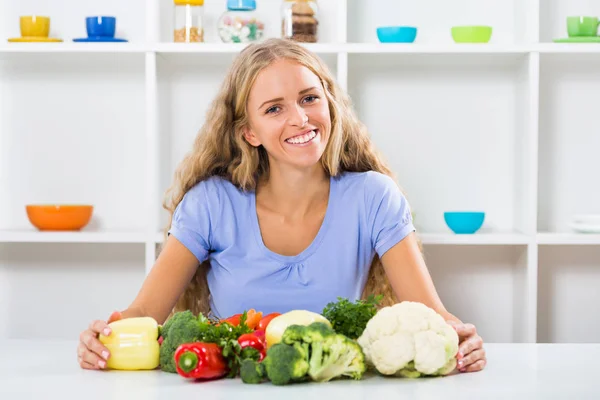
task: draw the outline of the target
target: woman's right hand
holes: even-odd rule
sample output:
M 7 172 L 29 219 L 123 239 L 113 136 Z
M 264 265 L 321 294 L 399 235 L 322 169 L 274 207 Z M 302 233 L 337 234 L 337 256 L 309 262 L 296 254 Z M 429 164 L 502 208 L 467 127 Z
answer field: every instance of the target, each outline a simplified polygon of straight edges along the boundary
M 99 334 L 102 333 L 106 336 L 110 335 L 111 331 L 108 324 L 117 320 L 122 319 L 122 314 L 118 311 L 114 311 L 107 321 L 96 320 L 91 323 L 88 328 L 80 334 L 80 340 L 77 349 L 77 358 L 78 362 L 83 369 L 89 369 L 96 370 L 105 368 L 106 362 L 110 356 L 110 352 L 98 339 Z

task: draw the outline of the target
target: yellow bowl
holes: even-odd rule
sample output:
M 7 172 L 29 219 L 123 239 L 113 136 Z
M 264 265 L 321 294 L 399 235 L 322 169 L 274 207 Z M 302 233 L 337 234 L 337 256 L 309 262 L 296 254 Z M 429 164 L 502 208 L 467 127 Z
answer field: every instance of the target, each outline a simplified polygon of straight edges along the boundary
M 87 225 L 91 218 L 93 210 L 93 205 L 49 205 L 26 205 L 26 210 L 29 221 L 39 230 L 58 231 L 74 231 L 79 230 Z
M 20 29 L 22 37 L 48 37 L 50 30 L 50 18 L 43 16 L 32 16 L 20 16 Z

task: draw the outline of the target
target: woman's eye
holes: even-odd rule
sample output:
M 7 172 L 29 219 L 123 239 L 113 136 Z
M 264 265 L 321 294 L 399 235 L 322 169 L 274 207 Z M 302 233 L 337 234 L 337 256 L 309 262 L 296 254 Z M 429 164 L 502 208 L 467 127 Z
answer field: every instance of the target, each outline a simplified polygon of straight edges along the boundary
M 313 95 L 310 95 L 304 98 L 305 102 L 313 102 L 318 99 L 318 97 Z
M 273 113 L 278 111 L 279 109 L 279 107 L 277 106 L 273 106 L 269 108 L 266 111 L 267 115 L 269 113 Z

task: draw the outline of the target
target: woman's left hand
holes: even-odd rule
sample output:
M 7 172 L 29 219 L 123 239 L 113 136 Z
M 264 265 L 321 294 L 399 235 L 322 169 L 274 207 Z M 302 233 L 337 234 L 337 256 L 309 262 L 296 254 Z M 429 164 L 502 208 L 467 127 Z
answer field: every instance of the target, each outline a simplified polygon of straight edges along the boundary
M 448 321 L 449 324 L 454 327 L 459 337 L 459 350 L 457 356 L 457 369 L 461 372 L 474 372 L 482 370 L 485 366 L 487 361 L 482 339 L 477 333 L 476 328 L 473 324 L 467 323 L 459 323 L 452 321 Z

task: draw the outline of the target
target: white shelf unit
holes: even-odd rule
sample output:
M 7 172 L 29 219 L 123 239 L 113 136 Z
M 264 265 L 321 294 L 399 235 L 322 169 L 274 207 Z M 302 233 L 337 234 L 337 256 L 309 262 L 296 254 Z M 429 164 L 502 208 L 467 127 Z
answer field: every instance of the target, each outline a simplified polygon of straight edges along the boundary
M 425 248 L 425 257 L 443 302 L 461 319 L 475 323 L 486 342 L 525 342 L 596 341 L 600 334 L 598 322 L 582 322 L 573 316 L 583 303 L 590 312 L 598 314 L 600 271 L 600 236 L 571 233 L 567 221 L 574 213 L 600 213 L 600 190 L 591 184 L 600 165 L 594 155 L 599 143 L 594 98 L 600 87 L 600 44 L 554 44 L 551 39 L 565 35 L 565 15 L 600 15 L 600 6 L 584 0 L 475 1 L 321 0 L 320 43 L 304 45 L 322 57 L 351 96 L 358 112 L 407 192 Z M 85 2 L 0 1 L 0 38 L 18 37 L 18 16 L 35 13 L 52 16 L 51 35 L 64 39 L 64 43 L 0 43 L 0 319 L 0 337 L 73 337 L 94 318 L 105 318 L 113 310 L 128 305 L 154 262 L 167 218 L 161 206 L 163 193 L 170 183 L 175 166 L 187 152 L 230 61 L 245 46 L 219 44 L 214 28 L 216 19 L 225 9 L 225 0 L 206 0 L 206 44 L 171 44 L 172 2 L 166 0 Z M 28 223 L 23 206 L 31 202 L 90 203 L 96 206 L 93 222 L 81 232 L 37 232 Z M 72 43 L 72 38 L 85 36 L 84 17 L 88 15 L 117 15 L 118 36 L 128 38 L 130 43 Z M 443 222 L 443 210 L 474 209 L 486 211 L 485 226 L 476 235 L 453 235 Z M 461 24 L 489 24 L 495 28 L 490 44 L 454 44 L 449 27 Z M 374 31 L 378 25 L 417 25 L 417 41 L 412 44 L 379 44 Z M 267 36 L 277 36 L 280 0 L 258 0 L 258 10 L 267 22 Z M 35 312 L 41 316 L 36 325 L 21 321 L 22 315 Z M 58 322 L 55 310 L 70 309 Z

